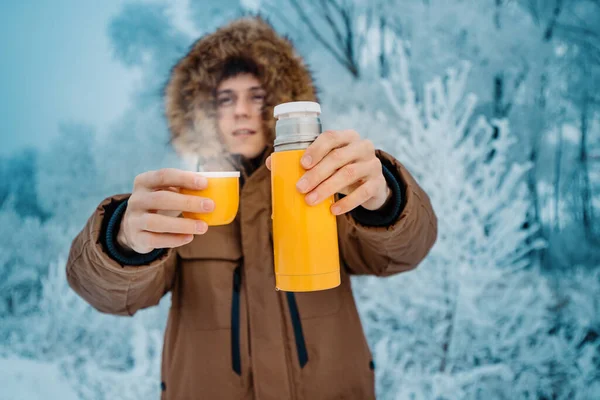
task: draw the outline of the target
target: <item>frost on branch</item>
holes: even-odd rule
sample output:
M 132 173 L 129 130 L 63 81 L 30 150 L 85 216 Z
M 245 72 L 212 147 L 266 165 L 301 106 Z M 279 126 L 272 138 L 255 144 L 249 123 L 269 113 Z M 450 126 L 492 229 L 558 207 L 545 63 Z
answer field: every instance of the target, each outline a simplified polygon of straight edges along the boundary
M 377 144 L 381 143 L 403 163 L 429 195 L 438 218 L 439 232 L 438 239 L 430 254 L 417 270 L 385 279 L 355 277 L 355 293 L 377 366 L 378 394 L 386 398 L 466 398 L 480 391 L 506 398 L 515 398 L 528 395 L 534 398 L 544 392 L 544 366 L 549 363 L 546 350 L 550 347 L 548 309 L 552 302 L 551 293 L 537 266 L 531 262 L 530 254 L 545 244 L 535 238 L 537 227 L 529 220 L 530 198 L 524 178 L 530 165 L 510 162 L 510 153 L 517 144 L 505 120 L 489 120 L 474 113 L 477 97 L 465 92 L 469 69 L 468 62 L 425 84 L 419 97 L 411 84 L 407 59 L 403 52 L 398 52 L 388 78 L 382 82 L 382 90 L 392 115 L 362 113 L 346 118 L 369 119 L 388 126 L 370 137 Z

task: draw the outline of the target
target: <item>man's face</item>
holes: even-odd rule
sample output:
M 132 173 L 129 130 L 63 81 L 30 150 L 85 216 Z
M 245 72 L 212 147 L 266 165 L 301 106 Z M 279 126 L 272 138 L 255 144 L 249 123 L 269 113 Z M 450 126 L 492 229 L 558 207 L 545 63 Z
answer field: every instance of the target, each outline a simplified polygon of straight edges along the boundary
M 222 81 L 217 88 L 218 125 L 228 151 L 233 154 L 240 154 L 247 158 L 253 158 L 258 156 L 266 145 L 266 138 L 262 128 L 262 111 L 265 99 L 265 91 L 261 86 L 257 78 L 251 74 L 240 74 Z

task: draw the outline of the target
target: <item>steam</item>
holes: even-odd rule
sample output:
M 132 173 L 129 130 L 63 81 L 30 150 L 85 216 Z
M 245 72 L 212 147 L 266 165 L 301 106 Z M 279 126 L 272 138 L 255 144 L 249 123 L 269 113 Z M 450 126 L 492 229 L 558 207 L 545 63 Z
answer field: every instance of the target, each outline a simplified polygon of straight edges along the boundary
M 183 163 L 183 167 L 187 170 L 199 172 L 216 172 L 237 171 L 238 169 L 232 156 L 225 152 L 215 155 L 203 155 L 201 154 L 188 152 L 182 156 Z
M 192 125 L 177 138 L 174 144 L 178 152 L 183 158 L 186 169 L 198 172 L 215 172 L 236 171 L 237 169 L 233 158 L 226 149 L 217 128 L 213 118 L 206 118 L 206 114 L 198 112 Z

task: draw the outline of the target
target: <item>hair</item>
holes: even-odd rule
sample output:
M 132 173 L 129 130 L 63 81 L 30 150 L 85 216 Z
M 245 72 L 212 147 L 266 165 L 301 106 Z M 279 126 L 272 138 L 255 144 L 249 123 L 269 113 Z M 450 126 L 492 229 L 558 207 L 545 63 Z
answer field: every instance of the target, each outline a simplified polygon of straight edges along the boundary
M 257 78 L 261 77 L 260 69 L 256 62 L 248 58 L 240 57 L 230 57 L 223 62 L 222 71 L 218 80 L 218 84 L 227 79 L 243 74 L 251 74 Z

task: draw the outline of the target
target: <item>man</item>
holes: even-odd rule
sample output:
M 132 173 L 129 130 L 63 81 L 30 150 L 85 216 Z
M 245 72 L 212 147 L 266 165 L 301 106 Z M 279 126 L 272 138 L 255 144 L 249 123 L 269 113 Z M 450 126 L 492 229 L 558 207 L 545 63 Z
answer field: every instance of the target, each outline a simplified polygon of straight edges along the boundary
M 208 228 L 205 223 L 180 217 L 181 211 L 210 212 L 215 206 L 212 200 L 180 194 L 178 188 L 204 188 L 207 182 L 194 172 L 171 169 L 146 172 L 135 178 L 132 195 L 117 195 L 102 202 L 73 243 L 67 266 L 67 277 L 72 288 L 99 311 L 121 315 L 133 315 L 137 310 L 156 305 L 167 291 L 173 293 L 164 342 L 161 386 L 163 399 L 374 399 L 374 366 L 352 295 L 349 274 L 369 274 L 385 276 L 413 269 L 426 255 L 437 238 L 437 221 L 427 196 L 403 166 L 389 154 L 375 150 L 354 131 L 327 131 L 307 149 L 303 165 L 307 172 L 297 185 L 309 204 L 316 204 L 335 193 L 346 195 L 331 206 L 338 222 L 342 285 L 334 289 L 307 293 L 288 293 L 275 291 L 272 240 L 270 162 L 274 136 L 273 106 L 287 101 L 316 101 L 316 91 L 309 72 L 289 42 L 258 17 L 238 20 L 197 41 L 173 69 L 166 90 L 166 111 L 174 146 L 181 154 L 212 151 L 222 144 L 243 173 L 239 212 L 233 224 Z

